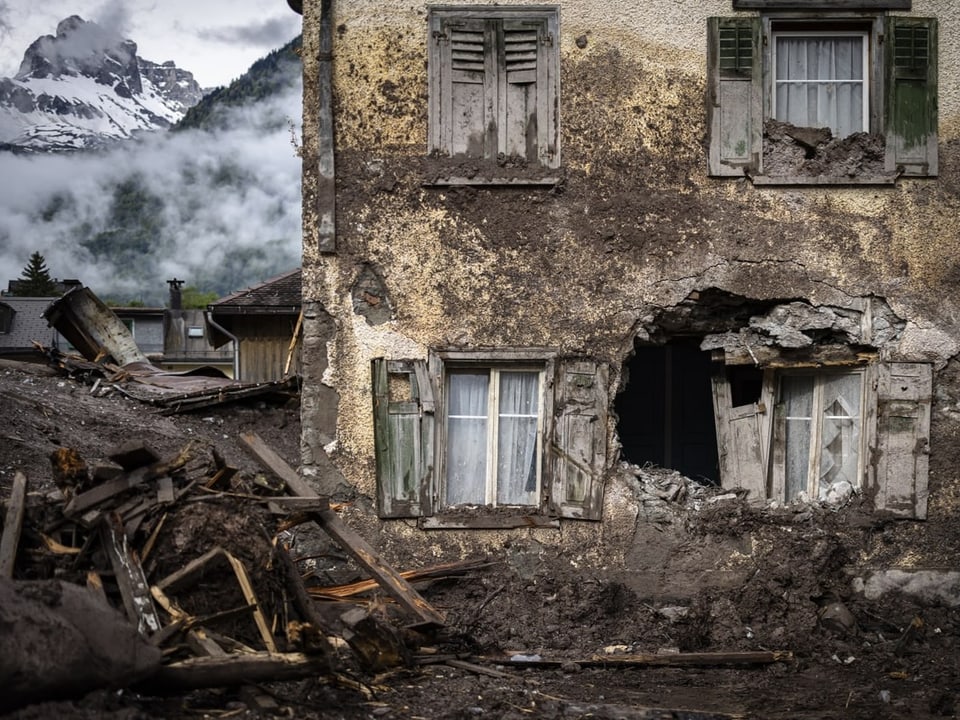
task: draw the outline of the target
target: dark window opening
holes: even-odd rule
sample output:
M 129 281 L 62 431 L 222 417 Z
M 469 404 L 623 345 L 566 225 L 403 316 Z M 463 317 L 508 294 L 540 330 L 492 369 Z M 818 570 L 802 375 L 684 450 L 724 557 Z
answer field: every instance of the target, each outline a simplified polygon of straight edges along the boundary
M 719 482 L 718 454 L 712 395 L 711 375 L 714 370 L 709 353 L 699 350 L 699 338 L 678 338 L 662 346 L 636 346 L 634 356 L 626 363 L 627 383 L 615 400 L 615 409 L 619 418 L 618 427 L 623 459 L 638 465 L 652 464 L 677 470 L 687 477 L 702 479 L 714 484 Z M 744 381 L 743 392 L 752 392 Z
M 763 371 L 759 368 L 751 366 L 727 366 L 726 371 L 731 393 L 731 406 L 738 407 L 760 402 L 762 389 Z

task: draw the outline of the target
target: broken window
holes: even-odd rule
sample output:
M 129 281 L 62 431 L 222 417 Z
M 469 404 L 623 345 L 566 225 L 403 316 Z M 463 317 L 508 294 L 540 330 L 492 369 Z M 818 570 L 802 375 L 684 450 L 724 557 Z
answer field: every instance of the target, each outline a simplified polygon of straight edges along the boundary
M 925 518 L 927 502 L 927 478 L 932 381 L 932 370 L 929 364 L 878 362 L 868 365 L 833 371 L 766 367 L 756 371 L 763 374 L 758 395 L 746 397 L 736 391 L 733 379 L 740 375 L 730 365 L 714 375 L 714 401 L 722 486 L 747 490 L 751 499 L 787 502 L 800 499 L 844 501 L 853 492 L 862 493 L 876 508 L 906 517 Z
M 775 476 L 781 474 L 785 500 L 789 501 L 802 497 L 826 499 L 831 491 L 848 492 L 860 487 L 862 474 L 863 376 L 861 372 L 829 374 L 785 374 L 780 379 L 778 405 L 780 409 L 775 435 L 783 438 L 783 463 L 774 469 Z
M 899 175 L 930 176 L 937 175 L 937 19 L 839 11 L 820 13 L 762 12 L 754 17 L 708 18 L 708 99 L 710 135 L 709 171 L 712 176 L 750 176 L 755 183 L 893 183 Z
M 505 350 L 487 353 L 456 351 L 432 353 L 429 364 L 422 360 L 373 360 L 374 403 L 379 509 L 381 517 L 421 517 L 423 527 L 504 527 L 556 523 L 557 517 L 599 519 L 602 502 L 602 477 L 606 461 L 607 367 L 586 358 L 561 359 L 548 352 Z
M 555 6 L 503 7 L 499 6 L 436 7 L 430 10 L 430 56 L 429 149 L 444 157 L 474 159 L 555 168 L 559 167 L 558 101 L 559 83 L 559 9 Z

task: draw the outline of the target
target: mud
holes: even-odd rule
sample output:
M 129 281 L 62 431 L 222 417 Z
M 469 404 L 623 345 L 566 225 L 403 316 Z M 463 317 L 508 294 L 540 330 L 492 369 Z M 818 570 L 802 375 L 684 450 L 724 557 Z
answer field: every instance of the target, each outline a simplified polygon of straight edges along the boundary
M 739 548 L 744 559 L 733 587 L 693 584 L 670 598 L 623 569 L 584 566 L 566 553 L 520 538 L 486 558 L 491 564 L 466 576 L 429 581 L 418 588 L 448 619 L 445 630 L 424 642 L 440 653 L 505 658 L 520 653 L 564 662 L 558 669 L 493 666 L 506 676 L 489 677 L 438 662 L 368 675 L 344 649 L 340 676 L 266 685 L 258 689 L 275 700 L 280 716 L 311 718 L 504 718 L 645 717 L 638 708 L 684 709 L 688 714 L 664 713 L 656 717 L 837 718 L 955 717 L 960 692 L 960 608 L 941 598 L 930 605 L 894 591 L 871 600 L 856 590 L 856 569 L 867 555 L 891 558 L 908 552 L 915 537 L 929 533 L 941 547 L 945 565 L 953 563 L 958 531 L 957 523 L 885 523 L 859 512 L 855 504 L 836 511 L 816 507 L 758 508 L 665 471 L 622 469 L 636 475 L 635 490 L 650 495 L 641 525 L 676 547 L 670 562 L 719 571 L 711 547 Z M 29 475 L 32 492 L 53 492 L 48 456 L 52 448 L 67 444 L 92 463 L 114 442 L 135 437 L 149 441 L 162 452 L 175 450 L 191 440 L 216 446 L 241 469 L 233 489 L 245 493 L 264 492 L 269 479 L 235 444 L 238 431 L 256 431 L 292 464 L 297 456 L 298 423 L 296 408 L 263 406 L 223 408 L 211 413 L 161 418 L 139 403 L 114 396 L 96 397 L 75 381 L 0 370 L 0 412 L 16 421 L 6 429 L 0 463 L 0 496 L 8 496 L 14 468 Z M 234 497 L 187 504 L 169 519 L 149 566 L 153 581 L 219 544 L 242 559 L 269 614 L 284 604 L 283 591 L 269 569 L 276 520 L 259 506 Z M 95 692 L 77 701 L 36 703 L 9 715 L 18 718 L 110 718 L 267 717 L 241 689 L 206 690 L 168 698 L 144 696 L 128 689 Z M 792 661 L 745 668 L 636 668 L 583 666 L 582 662 L 609 653 L 722 652 L 782 649 L 793 653 Z M 300 531 L 281 539 L 296 546 L 313 583 L 336 584 L 362 576 L 337 547 L 323 538 Z M 203 582 L 177 599 L 194 614 L 211 613 L 242 604 L 232 578 L 213 569 Z M 256 632 L 249 620 L 238 620 L 223 633 L 256 645 Z M 351 604 L 318 602 L 319 610 L 333 623 Z M 634 551 L 650 565 L 655 544 L 645 543 Z M 394 623 L 404 621 L 391 607 L 373 598 Z M 68 571 L 47 566 L 47 572 L 72 580 Z M 923 621 L 918 631 L 905 632 L 917 616 Z M 416 560 L 388 558 L 402 568 Z M 100 632 L 98 621 L 84 631 Z

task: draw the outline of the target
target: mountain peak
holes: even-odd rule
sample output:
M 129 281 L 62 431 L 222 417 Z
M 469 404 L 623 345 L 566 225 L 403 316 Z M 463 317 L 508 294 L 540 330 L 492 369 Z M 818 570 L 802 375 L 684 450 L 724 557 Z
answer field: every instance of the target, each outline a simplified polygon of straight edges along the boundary
M 204 95 L 191 74 L 168 61 L 160 65 L 137 56 L 137 43 L 97 23 L 73 14 L 57 24 L 56 35 L 43 35 L 33 42 L 26 51 L 17 75 L 12 79 L 0 78 L 0 142 L 22 150 L 51 150 L 50 137 L 62 136 L 64 143 L 62 149 L 100 146 L 112 140 L 129 138 L 138 132 L 168 128 Z

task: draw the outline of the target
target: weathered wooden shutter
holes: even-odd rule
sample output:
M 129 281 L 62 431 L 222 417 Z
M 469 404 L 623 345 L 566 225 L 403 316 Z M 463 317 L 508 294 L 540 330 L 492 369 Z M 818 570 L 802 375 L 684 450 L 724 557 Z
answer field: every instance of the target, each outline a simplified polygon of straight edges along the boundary
M 557 360 L 554 390 L 554 406 L 552 436 L 548 449 L 549 454 L 548 463 L 552 487 L 548 511 L 562 517 L 595 520 L 601 519 L 604 484 L 603 477 L 606 460 L 608 395 L 608 370 L 604 364 L 582 359 Z
M 430 503 L 425 499 L 428 493 L 433 465 L 434 408 L 433 391 L 427 375 L 425 360 L 386 360 L 381 358 L 373 360 L 375 443 L 378 495 L 378 509 L 380 517 L 418 517 Z
M 708 22 L 708 123 L 710 134 L 709 161 L 709 174 L 713 176 L 743 176 L 746 169 L 756 173 L 762 172 L 762 64 L 760 18 L 731 18 L 709 17 Z
M 880 363 L 877 369 L 877 436 L 871 459 L 874 469 L 871 486 L 866 487 L 868 497 L 873 496 L 875 508 L 889 511 L 899 516 L 925 519 L 927 512 L 931 402 L 932 398 L 932 367 L 924 363 Z
M 729 489 L 740 488 L 748 490 L 748 499 L 753 502 L 764 502 L 768 496 L 767 484 L 769 449 L 772 427 L 773 410 L 772 372 L 765 373 L 761 402 L 733 407 L 729 382 L 724 371 L 720 370 L 712 377 L 714 409 L 717 433 L 718 451 L 722 486 Z
M 433 115 L 431 147 L 449 156 L 465 155 L 480 158 L 495 158 L 497 153 L 498 118 L 497 65 L 494 49 L 497 41 L 497 29 L 493 21 L 478 19 L 454 19 L 444 18 L 438 21 L 439 26 L 433 33 L 433 56 L 437 61 L 431 71 L 439 74 L 436 86 L 439 90 L 438 97 L 431 97 L 431 111 Z
M 553 48 L 556 38 L 548 19 L 538 20 L 504 20 L 499 24 L 498 85 L 500 110 L 498 144 L 499 152 L 507 156 L 514 156 L 549 167 L 556 166 L 558 160 L 556 142 L 556 99 L 554 91 L 557 70 Z
M 907 176 L 934 176 L 938 174 L 937 97 L 937 21 L 933 18 L 890 16 L 886 18 L 886 48 L 885 52 L 886 88 L 885 121 L 886 147 L 886 166 L 889 171 L 899 170 Z

